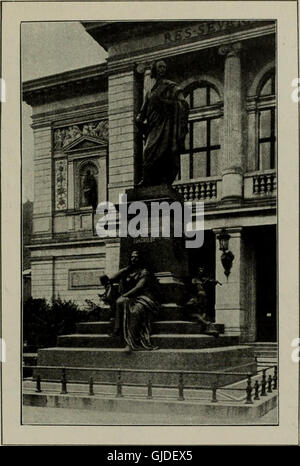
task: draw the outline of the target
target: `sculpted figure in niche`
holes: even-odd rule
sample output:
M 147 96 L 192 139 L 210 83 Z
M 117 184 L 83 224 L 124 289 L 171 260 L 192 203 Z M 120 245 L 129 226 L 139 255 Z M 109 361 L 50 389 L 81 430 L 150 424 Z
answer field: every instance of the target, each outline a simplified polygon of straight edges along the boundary
M 87 169 L 82 181 L 82 187 L 81 206 L 83 207 L 92 206 L 93 210 L 96 210 L 98 202 L 98 195 L 97 182 L 94 175 L 91 171 L 90 169 Z
M 157 79 L 152 89 L 146 94 L 144 102 L 136 120 L 139 131 L 143 134 L 145 142 L 143 153 L 143 163 L 142 178 L 138 185 L 141 186 L 150 186 L 162 184 L 172 184 L 179 172 L 180 154 L 184 148 L 184 143 L 188 128 L 188 116 L 189 108 L 181 89 L 175 82 L 166 79 L 166 73 L 167 69 L 166 64 L 163 60 L 159 60 L 152 66 L 151 73 L 151 77 Z

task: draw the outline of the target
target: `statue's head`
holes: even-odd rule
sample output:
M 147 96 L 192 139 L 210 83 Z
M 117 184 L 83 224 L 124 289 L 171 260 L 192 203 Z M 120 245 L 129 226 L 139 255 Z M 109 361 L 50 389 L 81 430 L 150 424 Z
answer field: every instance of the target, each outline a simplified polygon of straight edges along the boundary
M 162 60 L 157 60 L 159 61 L 154 62 L 151 69 L 151 77 L 156 79 L 159 78 L 164 78 L 166 74 L 167 68 L 167 67 L 166 63 Z
M 130 258 L 130 263 L 133 265 L 138 265 L 141 261 L 141 259 L 139 251 L 135 250 L 133 251 L 132 252 Z
M 104 274 L 99 277 L 101 285 L 104 286 L 106 286 L 109 282 L 109 277 L 105 274 Z
M 201 278 L 204 274 L 205 270 L 203 266 L 199 266 L 198 269 L 198 274 Z

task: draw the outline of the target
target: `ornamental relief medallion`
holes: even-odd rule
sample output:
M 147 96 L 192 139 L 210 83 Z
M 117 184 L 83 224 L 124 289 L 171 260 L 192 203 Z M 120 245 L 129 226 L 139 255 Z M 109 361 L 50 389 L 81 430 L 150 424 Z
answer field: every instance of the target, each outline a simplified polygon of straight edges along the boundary
M 61 128 L 55 129 L 53 138 L 54 142 L 54 151 L 58 151 L 62 149 L 71 143 L 83 136 L 88 136 L 103 141 L 108 142 L 108 120 L 99 120 L 97 121 L 89 122 L 76 125 L 72 125 Z

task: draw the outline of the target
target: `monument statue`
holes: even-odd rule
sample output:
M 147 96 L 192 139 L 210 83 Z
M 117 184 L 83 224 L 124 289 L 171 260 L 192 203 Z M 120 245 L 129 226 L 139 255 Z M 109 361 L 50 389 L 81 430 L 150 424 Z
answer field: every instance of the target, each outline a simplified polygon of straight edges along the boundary
M 106 275 L 100 278 L 101 283 L 105 286 L 104 300 L 110 305 L 112 311 L 115 313 L 114 326 L 111 336 L 116 336 L 121 334 L 126 343 L 125 351 L 138 350 L 152 350 L 157 348 L 153 346 L 150 339 L 151 323 L 159 308 L 159 304 L 156 297 L 156 287 L 155 278 L 143 264 L 140 255 L 138 251 L 133 251 L 130 258 L 130 264 L 126 267 L 122 269 L 109 279 Z M 116 299 L 113 288 L 114 283 L 119 283 L 119 297 Z
M 156 79 L 154 86 L 146 95 L 139 114 L 136 119 L 137 127 L 144 137 L 145 142 L 143 154 L 143 160 L 142 179 L 137 186 L 150 186 L 164 184 L 172 184 L 178 174 L 180 163 L 180 155 L 184 148 L 185 137 L 188 130 L 188 120 L 189 106 L 185 99 L 181 89 L 176 83 L 165 78 L 167 68 L 164 60 L 160 60 L 153 64 L 151 71 L 151 77 Z
M 219 333 L 216 329 L 213 322 L 210 321 L 207 316 L 208 307 L 207 290 L 208 286 L 213 285 L 222 285 L 219 281 L 209 278 L 205 276 L 205 271 L 203 267 L 198 267 L 198 276 L 192 279 L 192 296 L 186 304 L 186 309 L 188 313 L 190 318 L 195 321 L 200 325 L 202 333 L 209 334 L 217 337 Z
M 98 201 L 98 195 L 97 182 L 94 176 L 91 172 L 92 171 L 88 169 L 83 179 L 82 186 L 82 205 L 85 206 L 92 206 L 94 211 L 97 207 Z

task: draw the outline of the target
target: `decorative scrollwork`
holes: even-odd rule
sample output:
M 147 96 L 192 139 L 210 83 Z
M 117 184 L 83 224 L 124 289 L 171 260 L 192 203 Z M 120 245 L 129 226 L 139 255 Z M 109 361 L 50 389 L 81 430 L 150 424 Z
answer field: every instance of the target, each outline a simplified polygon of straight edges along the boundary
M 65 210 L 67 207 L 67 160 L 58 160 L 55 164 L 55 202 L 56 210 Z

